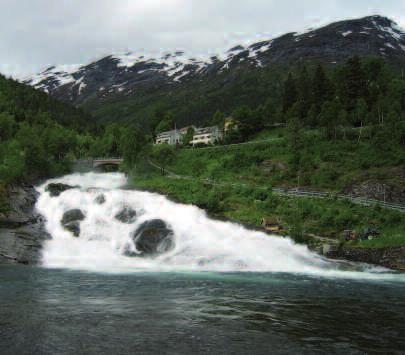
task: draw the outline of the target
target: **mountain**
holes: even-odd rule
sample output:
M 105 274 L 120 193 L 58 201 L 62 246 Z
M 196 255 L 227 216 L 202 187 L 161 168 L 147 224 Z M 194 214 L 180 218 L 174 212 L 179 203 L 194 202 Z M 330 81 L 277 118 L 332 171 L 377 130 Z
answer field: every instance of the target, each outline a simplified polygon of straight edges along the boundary
M 157 57 L 148 56 L 141 53 L 129 53 L 117 55 L 110 55 L 87 65 L 50 67 L 39 74 L 26 79 L 25 83 L 29 84 L 48 93 L 55 98 L 89 109 L 102 120 L 131 119 L 150 116 L 150 112 L 157 107 L 172 107 L 174 100 L 177 105 L 185 104 L 189 105 L 190 99 L 199 101 L 190 108 L 179 114 L 183 123 L 188 123 L 187 116 L 194 115 L 194 121 L 203 121 L 207 111 L 196 113 L 204 105 L 215 102 L 219 108 L 228 109 L 224 102 L 226 95 L 239 95 L 234 92 L 243 86 L 243 91 L 258 85 L 260 76 L 278 75 L 268 72 L 281 66 L 287 67 L 302 62 L 320 62 L 327 65 L 335 65 L 343 62 L 354 55 L 380 57 L 397 69 L 405 66 L 405 32 L 393 21 L 385 17 L 377 16 L 370 16 L 365 18 L 336 22 L 318 29 L 311 29 L 301 33 L 288 33 L 280 37 L 252 44 L 248 46 L 238 45 L 221 54 L 204 57 L 191 57 L 181 51 L 167 53 Z M 224 99 L 216 97 L 213 102 L 210 98 L 218 92 L 225 93 Z M 192 97 L 185 92 L 191 89 L 197 93 Z M 273 90 L 279 89 L 276 84 Z M 251 92 L 245 95 L 254 96 Z

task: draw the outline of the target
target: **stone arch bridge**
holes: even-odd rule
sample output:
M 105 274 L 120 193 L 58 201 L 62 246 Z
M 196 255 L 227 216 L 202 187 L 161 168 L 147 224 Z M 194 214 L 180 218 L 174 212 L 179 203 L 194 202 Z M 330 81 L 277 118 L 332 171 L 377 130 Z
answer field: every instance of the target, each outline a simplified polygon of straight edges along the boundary
M 75 161 L 76 165 L 82 166 L 86 166 L 91 168 L 95 168 L 103 166 L 109 166 L 113 165 L 118 166 L 122 164 L 124 160 L 120 157 L 102 157 L 98 158 L 93 158 L 77 160 Z

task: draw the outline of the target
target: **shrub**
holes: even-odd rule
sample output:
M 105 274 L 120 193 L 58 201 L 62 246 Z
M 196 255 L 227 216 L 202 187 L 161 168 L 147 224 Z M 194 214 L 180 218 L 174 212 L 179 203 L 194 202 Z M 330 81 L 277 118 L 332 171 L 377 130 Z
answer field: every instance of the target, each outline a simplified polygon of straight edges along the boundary
M 7 193 L 6 189 L 4 184 L 0 182 L 0 213 L 4 213 L 7 212 L 8 208 Z

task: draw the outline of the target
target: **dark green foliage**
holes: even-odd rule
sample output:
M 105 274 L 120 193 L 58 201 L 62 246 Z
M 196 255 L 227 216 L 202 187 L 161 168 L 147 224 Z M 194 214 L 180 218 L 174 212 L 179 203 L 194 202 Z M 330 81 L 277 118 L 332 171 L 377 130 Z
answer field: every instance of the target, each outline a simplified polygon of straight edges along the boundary
M 83 141 L 79 139 L 91 125 L 91 117 L 81 111 L 52 99 L 45 94 L 0 75 L 0 185 L 8 184 L 17 181 L 34 179 L 64 172 L 69 168 L 68 159 L 69 154 L 72 158 L 80 149 L 78 143 Z
M 366 84 L 365 75 L 361 63 L 359 56 L 354 56 L 353 58 L 349 59 L 344 69 L 345 71 L 344 94 L 345 105 L 348 111 L 354 110 L 356 106 L 357 100 L 365 96 L 366 92 Z
M 312 84 L 313 89 L 312 94 L 312 101 L 316 109 L 316 113 L 319 113 L 325 101 L 329 99 L 333 96 L 332 85 L 329 78 L 328 78 L 322 65 L 317 65 L 317 66 L 313 75 Z
M 183 137 L 182 142 L 184 146 L 188 146 L 192 140 L 194 135 L 195 131 L 193 127 L 189 127 L 187 130 L 187 132 Z
M 296 86 L 296 82 L 291 73 L 289 73 L 287 79 L 284 84 L 283 102 L 282 103 L 283 111 L 284 113 L 288 111 L 294 104 L 297 100 L 298 99 L 298 95 Z
M 155 146 L 152 152 L 151 156 L 154 161 L 162 167 L 162 175 L 166 175 L 166 169 L 167 165 L 171 163 L 174 160 L 175 156 L 175 148 L 172 146 L 165 144 L 161 144 L 163 145 L 159 145 Z

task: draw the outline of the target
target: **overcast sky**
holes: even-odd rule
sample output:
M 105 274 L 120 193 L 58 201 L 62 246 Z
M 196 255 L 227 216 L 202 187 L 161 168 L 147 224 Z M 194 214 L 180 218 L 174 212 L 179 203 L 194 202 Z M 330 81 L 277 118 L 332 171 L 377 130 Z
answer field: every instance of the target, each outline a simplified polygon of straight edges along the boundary
M 405 28 L 405 0 L 0 0 L 0 72 L 20 78 L 55 64 L 70 64 L 85 63 L 113 52 L 122 52 L 130 50 L 137 52 L 155 53 L 160 51 L 179 49 L 195 54 L 212 53 L 231 46 L 238 42 L 256 38 L 269 38 L 286 32 L 297 31 L 316 26 L 335 20 L 364 16 L 372 14 L 381 14 L 392 18 Z

